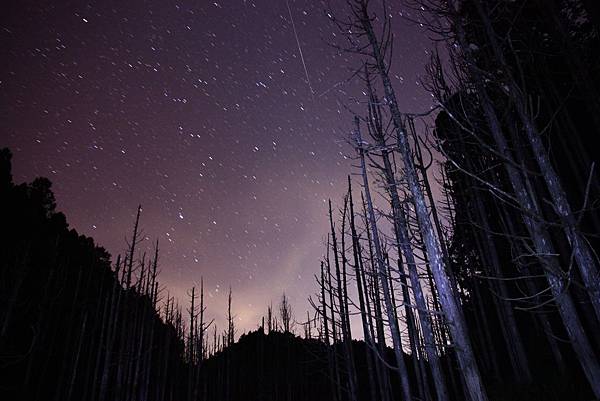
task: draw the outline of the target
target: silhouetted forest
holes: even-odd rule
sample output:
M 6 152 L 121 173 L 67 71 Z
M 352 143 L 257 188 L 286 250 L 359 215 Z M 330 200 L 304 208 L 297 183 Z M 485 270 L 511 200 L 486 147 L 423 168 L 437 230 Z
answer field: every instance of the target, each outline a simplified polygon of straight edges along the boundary
M 172 297 L 162 297 L 163 305 L 158 304 L 160 291 L 156 275 L 157 252 L 148 259 L 132 257 L 139 240 L 139 213 L 136 221 L 128 255 L 111 266 L 108 254 L 91 239 L 69 229 L 64 214 L 55 211 L 56 206 L 49 179 L 39 178 L 28 184 L 13 185 L 11 174 L 11 155 L 7 148 L 1 151 L 2 241 L 2 313 L 0 389 L 1 399 L 28 400 L 93 400 L 225 399 L 236 400 L 330 400 L 332 387 L 327 364 L 328 347 L 318 338 L 313 338 L 310 327 L 303 338 L 292 334 L 292 311 L 284 296 L 277 310 L 270 308 L 258 331 L 243 334 L 234 344 L 235 330 L 229 309 L 227 330 L 207 330 L 211 323 L 202 322 L 203 296 L 190 292 L 190 302 L 200 296 L 200 304 L 189 303 L 189 308 L 179 308 Z M 365 363 L 365 344 L 355 341 L 356 365 L 360 371 Z M 184 319 L 183 313 L 193 311 L 194 316 Z
M 379 2 L 348 0 L 343 15 L 328 14 L 346 42 L 336 48 L 359 62 L 353 75 L 364 84 L 364 97 L 348 104 L 353 127 L 347 139 L 353 162 L 347 190 L 338 203 L 329 201 L 329 229 L 320 266 L 305 267 L 315 273 L 316 291 L 309 299 L 313 309 L 304 317 L 296 316 L 284 294 L 278 306 L 269 306 L 257 330 L 237 337 L 230 288 L 226 328 L 220 329 L 205 317 L 204 285 L 191 289 L 183 306 L 158 283 L 159 243 L 149 256 L 140 251 L 140 207 L 125 254 L 112 261 L 106 251 L 68 227 L 65 216 L 58 212 L 48 179 L 17 185 L 12 182 L 10 151 L 0 152 L 1 243 L 0 248 L 0 395 L 2 399 L 29 400 L 428 400 L 600 400 L 600 224 L 596 142 L 600 128 L 600 3 L 592 0 L 447 0 L 415 0 L 410 3 L 440 47 L 432 56 L 422 83 L 436 101 L 434 109 L 420 113 L 401 112 L 397 99 L 403 93 L 393 85 L 391 17 Z

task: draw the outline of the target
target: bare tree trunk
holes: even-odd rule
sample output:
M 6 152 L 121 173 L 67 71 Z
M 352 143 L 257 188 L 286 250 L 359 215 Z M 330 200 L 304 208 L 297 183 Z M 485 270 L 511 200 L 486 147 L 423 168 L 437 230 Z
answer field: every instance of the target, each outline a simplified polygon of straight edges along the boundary
M 330 249 L 329 239 L 328 238 L 327 249 L 327 255 L 326 259 L 327 275 L 330 305 L 331 315 L 332 342 L 333 364 L 333 368 L 335 373 L 335 377 L 333 378 L 335 382 L 337 399 L 342 401 L 341 390 L 341 385 L 339 367 L 339 363 L 337 349 L 336 345 L 337 335 L 337 326 L 335 315 L 335 308 L 333 292 L 332 279 L 331 267 L 329 255 Z
M 401 258 L 401 253 L 399 253 L 398 265 L 398 269 L 400 277 L 400 283 L 404 302 L 407 328 L 409 335 L 409 340 L 411 351 L 414 371 L 419 389 L 419 398 L 426 400 L 431 400 L 431 396 L 428 384 L 424 375 L 423 362 L 423 356 L 420 347 L 420 337 L 416 325 L 416 320 L 411 303 L 408 284 L 406 278 L 403 262 Z M 390 282 L 390 287 L 393 287 L 392 279 L 391 264 L 388 263 Z M 435 353 L 435 341 L 431 332 L 433 344 Z M 436 361 L 439 365 L 439 360 L 436 353 Z M 425 348 L 428 346 L 424 344 Z M 392 296 L 394 294 L 392 290 Z
M 334 254 L 334 259 L 336 274 L 337 290 L 338 302 L 340 311 L 342 340 L 345 348 L 344 357 L 347 370 L 349 392 L 351 400 L 356 401 L 357 393 L 356 377 L 353 367 L 351 339 L 348 330 L 349 325 L 347 321 L 348 315 L 346 308 L 347 303 L 344 286 L 346 281 L 345 277 L 341 276 L 337 237 L 333 221 L 333 216 L 331 202 L 329 200 L 329 216 L 332 239 L 332 250 Z M 345 200 L 341 236 L 344 236 L 345 215 L 347 206 L 347 202 Z M 341 249 L 344 271 L 345 269 L 345 248 Z
M 73 363 L 71 378 L 67 395 L 65 399 L 67 401 L 71 400 L 76 380 L 77 376 L 79 361 L 81 353 L 82 344 L 83 344 L 86 333 L 87 313 L 84 316 L 80 332 L 80 337 L 78 343 L 77 349 Z
M 101 378 L 99 396 L 99 401 L 104 401 L 107 395 L 109 385 L 112 360 L 111 356 L 112 356 L 117 328 L 117 324 L 119 320 L 122 289 L 119 284 L 118 279 L 120 267 L 120 255 L 117 259 L 115 274 L 115 281 L 112 288 L 111 297 L 111 304 L 109 320 L 107 332 L 102 375 Z M 125 266 L 122 267 L 125 271 Z
M 195 287 L 192 287 L 190 298 L 189 320 L 188 341 L 187 349 L 188 377 L 188 387 L 187 392 L 188 400 L 193 401 L 193 392 L 195 361 L 194 349 L 195 347 L 195 331 L 196 307 L 195 302 L 196 300 Z
M 356 230 L 354 208 L 350 175 L 348 177 L 348 187 L 350 226 L 351 232 L 355 274 L 359 300 L 359 303 L 364 340 L 366 345 L 365 356 L 367 363 L 367 370 L 368 374 L 370 395 L 372 400 L 376 400 L 376 386 L 373 369 L 373 364 L 370 356 L 373 352 L 374 345 L 369 331 L 366 308 L 360 271 L 362 263 L 362 252 L 360 248 L 359 238 Z
M 386 368 L 377 354 L 384 355 L 384 345 L 380 342 L 376 340 L 375 328 L 373 322 L 373 316 L 370 299 L 371 286 L 367 279 L 365 268 L 362 258 L 358 258 L 360 264 L 359 268 L 360 276 L 364 289 L 364 300 L 369 331 L 369 336 L 372 342 L 372 346 L 371 355 L 375 369 L 376 377 L 378 381 L 378 385 L 380 390 L 380 399 L 383 401 L 387 401 L 389 398 L 389 376 Z M 368 225 L 366 228 L 369 242 L 369 248 L 371 248 L 369 229 Z M 368 275 L 369 279 L 371 279 L 371 275 Z M 375 318 L 378 318 L 375 312 Z M 370 255 L 370 259 L 372 259 L 372 255 Z
M 141 205 L 138 206 L 136 217 L 131 243 L 129 249 L 129 254 L 127 259 L 128 263 L 127 268 L 126 288 L 129 289 L 131 285 L 132 272 L 134 257 L 135 249 L 137 244 L 138 238 L 139 223 L 141 211 Z
M 544 313 L 538 313 L 534 315 L 538 321 L 544 334 L 545 335 L 556 365 L 560 373 L 564 375 L 566 372 L 566 368 L 563 356 L 556 338 L 553 333 L 552 326 L 546 314 Z M 514 227 L 506 209 L 503 205 L 499 205 L 498 209 L 500 214 L 500 221 L 504 228 L 504 232 L 507 232 L 513 238 L 517 238 L 517 233 L 515 227 Z M 527 290 L 532 294 L 536 294 L 540 293 L 540 289 L 533 280 L 525 280 L 526 282 Z M 520 266 L 522 273 L 527 276 L 533 275 L 527 266 Z
M 324 336 L 323 340 L 325 344 L 325 350 L 327 357 L 327 362 L 329 381 L 331 386 L 330 391 L 334 401 L 338 400 L 337 399 L 336 385 L 334 375 L 334 364 L 332 356 L 332 346 L 330 346 L 330 338 L 327 303 L 325 296 L 326 292 L 326 286 L 327 282 L 325 277 L 324 264 L 322 260 L 321 265 L 321 277 L 320 281 L 321 289 L 321 294 L 322 318 L 324 330 Z
M 363 179 L 363 185 L 366 202 L 372 235 L 373 242 L 379 274 L 379 280 L 381 284 L 384 296 L 384 300 L 388 321 L 392 335 L 393 346 L 395 354 L 398 372 L 404 399 L 408 401 L 412 399 L 410 384 L 408 378 L 408 374 L 403 353 L 401 340 L 399 334 L 398 322 L 395 317 L 394 307 L 391 300 L 390 291 L 387 278 L 387 270 L 383 256 L 381 244 L 373 204 L 369 187 L 369 180 L 366 168 L 365 157 L 358 125 L 359 123 L 358 117 L 355 117 L 356 130 L 355 134 L 357 144 L 356 149 L 359 155 L 361 172 Z

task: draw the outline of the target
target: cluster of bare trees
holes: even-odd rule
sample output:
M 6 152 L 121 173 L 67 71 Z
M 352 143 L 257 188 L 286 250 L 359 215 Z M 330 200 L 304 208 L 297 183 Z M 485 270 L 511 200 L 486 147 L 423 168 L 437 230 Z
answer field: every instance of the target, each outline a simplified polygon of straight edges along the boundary
M 10 152 L 2 150 L 2 197 L 3 201 L 1 264 L 2 287 L 0 316 L 2 329 L 0 336 L 1 376 L 0 392 L 3 399 L 35 400 L 40 399 L 70 400 L 77 399 L 104 400 L 169 399 L 180 390 L 177 373 L 183 366 L 181 355 L 183 347 L 173 324 L 165 324 L 156 313 L 161 296 L 157 280 L 158 244 L 150 257 L 136 254 L 142 236 L 139 230 L 139 209 L 128 252 L 112 266 L 105 250 L 96 246 L 92 240 L 68 229 L 65 216 L 55 211 L 55 203 L 48 179 L 37 179 L 31 184 L 13 185 L 10 173 Z M 180 313 L 175 314 L 172 307 L 168 311 L 170 322 L 181 322 Z
M 206 313 L 204 280 L 188 291 L 189 303 L 184 307 L 159 284 L 159 246 L 157 241 L 150 253 L 140 222 L 142 207 L 138 207 L 133 228 L 124 257 L 118 256 L 113 265 L 105 250 L 96 246 L 91 238 L 81 236 L 69 229 L 64 215 L 56 212 L 50 180 L 37 178 L 32 184 L 12 184 L 10 151 L 3 149 L 0 153 L 0 196 L 3 200 L 0 257 L 0 399 L 52 400 L 228 400 L 241 399 L 250 385 L 283 393 L 280 389 L 304 386 L 294 367 L 296 359 L 303 356 L 290 334 L 296 323 L 289 298 L 284 294 L 274 312 L 271 306 L 268 311 L 268 337 L 261 326 L 250 344 L 236 348 L 238 338 L 230 288 L 227 299 L 225 330 L 220 331 Z M 272 372 L 273 383 L 250 382 L 243 371 L 246 361 L 261 360 L 261 372 Z M 279 364 L 283 358 L 288 369 L 285 376 L 269 366 Z M 249 359 L 243 349 L 259 343 L 264 351 L 253 350 Z M 311 399 L 318 390 L 318 385 L 305 399 Z M 318 365 L 307 363 L 307 368 L 318 369 Z M 301 378 L 309 376 L 305 370 Z
M 471 2 L 450 2 L 443 7 L 436 5 L 431 11 L 449 20 L 453 28 L 449 35 L 455 49 L 451 52 L 452 64 L 460 76 L 453 84 L 462 105 L 450 104 L 449 94 L 438 91 L 437 96 L 450 120 L 443 134 L 452 142 L 438 146 L 448 158 L 448 172 L 463 189 L 486 187 L 486 196 L 456 194 L 475 203 L 473 221 L 481 226 L 475 237 L 480 241 L 481 261 L 494 282 L 491 287 L 498 292 L 498 312 L 515 374 L 525 381 L 532 381 L 529 365 L 512 309 L 522 300 L 527 301 L 526 309 L 538 312 L 545 335 L 551 338 L 557 330 L 547 319 L 553 317 L 596 397 L 600 396 L 600 371 L 597 336 L 599 326 L 600 278 L 599 263 L 591 234 L 598 233 L 597 212 L 587 206 L 598 196 L 593 156 L 582 146 L 599 127 L 595 116 L 598 112 L 597 79 L 590 78 L 592 62 L 572 40 L 581 34 L 588 46 L 598 41 L 598 30 L 593 23 L 592 6 L 585 2 L 536 2 L 519 6 L 475 1 Z M 488 216 L 500 216 L 502 223 L 498 230 L 511 248 L 517 266 L 503 267 L 498 263 L 498 250 L 493 248 L 494 241 L 482 240 L 494 232 Z M 456 159 L 460 141 L 479 155 Z M 565 369 L 554 339 L 548 339 L 558 369 Z M 507 285 L 506 275 L 527 289 L 516 296 Z M 564 147 L 557 158 L 552 153 L 552 143 L 560 138 Z M 576 124 L 569 122 L 573 113 L 584 111 L 584 119 Z M 537 62 L 555 61 L 560 70 L 552 71 Z M 448 87 L 442 74 L 437 74 L 435 88 Z M 573 92 L 587 103 L 569 106 Z M 565 90 L 561 78 L 573 86 L 563 95 L 557 95 Z M 561 157 L 579 159 L 577 164 L 566 164 Z M 573 174 L 579 183 L 575 185 L 568 183 Z M 562 96 L 561 105 L 555 103 L 557 96 Z M 550 56 L 540 57 L 540 52 L 548 52 Z M 540 81 L 540 70 L 547 75 Z M 588 78 L 585 88 L 580 83 Z M 497 200 L 489 203 L 489 196 Z M 510 28 L 505 23 L 512 20 Z
M 330 205 L 331 230 L 317 282 L 321 289 L 312 303 L 318 314 L 318 334 L 327 344 L 335 343 L 328 358 L 336 399 L 359 399 L 350 319 L 358 313 L 367 350 L 369 390 L 373 399 L 392 399 L 388 377 L 397 374 L 403 399 L 456 399 L 487 400 L 491 383 L 514 383 L 529 386 L 558 377 L 545 369 L 531 370 L 551 353 L 555 370 L 576 377 L 582 376 L 594 395 L 600 397 L 599 332 L 600 273 L 595 232 L 600 232 L 594 207 L 599 192 L 593 157 L 584 146 L 599 129 L 596 66 L 573 39 L 584 37 L 586 47 L 598 45 L 599 35 L 594 5 L 584 1 L 516 2 L 473 0 L 417 1 L 413 3 L 429 30 L 449 46 L 443 57 L 433 54 L 425 84 L 437 101 L 435 133 L 429 134 L 430 113 L 419 116 L 401 113 L 389 73 L 393 38 L 387 4 L 377 11 L 368 0 L 348 0 L 349 19 L 330 17 L 348 41 L 340 50 L 360 56 L 363 65 L 354 74 L 364 82 L 366 99 L 356 103 L 365 110 L 356 112 L 349 141 L 355 151 L 362 207 L 356 212 L 350 180 L 337 225 Z M 527 63 L 562 58 L 557 69 Z M 561 141 L 560 158 L 552 155 L 551 140 Z M 390 337 L 395 359 L 385 357 L 386 338 Z M 546 345 L 535 344 L 539 334 L 548 340 Z M 585 121 L 573 121 L 584 110 Z M 539 78 L 537 68 L 544 68 L 545 76 Z M 404 352 L 411 353 L 408 364 Z
M 402 113 L 390 74 L 393 38 L 387 3 L 376 10 L 369 0 L 347 0 L 347 18 L 330 17 L 348 41 L 341 50 L 357 55 L 361 62 L 355 74 L 364 85 L 364 97 L 356 103 L 348 141 L 354 152 L 355 169 L 338 211 L 329 201 L 329 235 L 317 276 L 318 292 L 310 299 L 315 314 L 298 323 L 285 293 L 276 307 L 269 306 L 256 332 L 243 335 L 238 342 L 230 288 L 224 330 L 219 330 L 206 314 L 203 280 L 188 292 L 189 304 L 184 308 L 158 284 L 159 246 L 147 255 L 141 251 L 140 206 L 126 253 L 112 266 L 105 251 L 67 227 L 65 216 L 57 212 L 48 179 L 20 185 L 12 184 L 9 151 L 0 151 L 0 195 L 4 203 L 0 242 L 0 395 L 7 399 L 103 400 L 242 400 L 252 388 L 260 399 L 287 400 L 316 399 L 316 393 L 333 400 L 451 400 L 524 399 L 545 389 L 564 398 L 600 397 L 600 248 L 599 183 L 595 169 L 595 138 L 600 129 L 600 6 L 589 0 L 451 0 L 443 1 L 413 0 L 422 24 L 448 46 L 441 56 L 434 52 L 423 84 L 438 102 L 435 110 L 419 115 Z M 301 325 L 305 341 L 291 334 Z
M 296 325 L 295 315 L 288 296 L 284 292 L 275 310 L 274 309 L 271 303 L 267 308 L 267 315 L 262 317 L 260 326 L 267 333 L 280 331 L 294 334 Z M 306 338 L 310 337 L 309 333 L 312 331 L 310 329 L 311 325 L 310 316 L 308 316 L 307 321 L 302 324 Z
M 204 282 L 188 291 L 189 303 L 185 308 L 159 284 L 159 246 L 157 241 L 148 257 L 147 238 L 140 227 L 142 208 L 138 207 L 132 233 L 124 257 L 118 256 L 112 265 L 107 253 L 90 239 L 68 229 L 64 215 L 56 212 L 50 181 L 40 178 L 29 184 L 13 185 L 10 173 L 11 153 L 3 149 L 0 153 L 1 176 L 0 193 L 6 207 L 2 211 L 0 289 L 0 398 L 31 400 L 163 400 L 236 399 L 230 389 L 243 388 L 245 382 L 239 375 L 240 355 L 232 355 L 237 338 L 231 288 L 227 296 L 226 326 L 222 333 L 206 315 Z M 288 298 L 284 293 L 275 313 L 269 308 L 269 334 L 294 330 L 294 315 Z M 216 360 L 206 370 L 205 363 L 211 358 Z
M 104 301 L 106 305 L 101 314 L 98 358 L 101 368 L 99 390 L 92 386 L 89 394 L 92 399 L 118 399 L 128 400 L 169 399 L 176 397 L 180 399 L 196 400 L 201 397 L 202 386 L 201 367 L 204 360 L 233 342 L 233 324 L 230 319 L 229 329 L 223 336 L 223 343 L 215 334 L 212 344 L 208 339 L 208 330 L 214 322 L 205 320 L 204 286 L 202 279 L 199 296 L 193 286 L 189 293 L 190 301 L 187 311 L 187 318 L 175 298 L 167 294 L 164 299 L 161 295 L 163 289 L 159 287 L 157 270 L 159 255 L 158 241 L 155 245 L 153 257 L 148 260 L 145 253 L 137 249 L 145 238 L 140 229 L 141 206 L 139 206 L 127 254 L 123 260 L 118 256 L 113 273 L 111 291 Z M 231 308 L 231 290 L 228 297 Z
M 208 395 L 226 400 L 232 399 L 231 389 L 238 384 L 232 382 L 232 371 L 237 370 L 232 361 L 231 348 L 236 342 L 237 332 L 235 321 L 236 317 L 232 310 L 232 291 L 230 287 L 227 297 L 226 328 L 220 333 L 213 319 L 209 321 L 205 315 L 207 309 L 204 298 L 204 280 L 200 281 L 199 295 L 195 286 L 188 293 L 189 303 L 185 310 L 180 307 L 176 299 L 168 294 L 161 308 L 159 304 L 159 286 L 157 280 L 158 242 L 153 257 L 148 263 L 144 253 L 136 260 L 136 248 L 143 237 L 139 230 L 141 205 L 138 209 L 128 253 L 122 264 L 118 256 L 114 273 L 120 279 L 114 288 L 129 291 L 149 302 L 142 314 L 134 305 L 132 310 L 127 309 L 119 316 L 119 291 L 116 297 L 111 295 L 111 306 L 107 321 L 100 325 L 110 333 L 107 338 L 106 349 L 110 351 L 118 344 L 116 368 L 112 367 L 110 359 L 113 352 L 105 353 L 99 399 L 104 399 L 109 392 L 112 398 L 119 398 L 122 390 L 126 400 L 146 400 L 154 397 L 149 396 L 150 386 L 156 387 L 157 399 L 172 399 L 176 396 L 189 400 L 208 399 Z M 277 314 L 273 314 L 272 307 L 268 307 L 268 332 L 292 333 L 295 325 L 293 309 L 288 298 L 284 292 L 277 307 Z M 164 342 L 155 345 L 154 328 L 156 324 L 165 325 L 172 330 L 172 336 L 166 338 Z M 215 370 L 205 371 L 204 362 L 219 353 L 225 362 Z M 158 375 L 150 382 L 150 366 L 159 366 Z M 111 375 L 115 375 L 113 386 L 114 392 L 108 390 Z M 179 367 L 169 363 L 174 357 Z M 121 325 L 119 331 L 114 331 L 118 321 Z M 260 329 L 264 330 L 264 317 Z M 180 375 L 187 379 L 183 382 Z M 185 392 L 181 387 L 185 383 Z

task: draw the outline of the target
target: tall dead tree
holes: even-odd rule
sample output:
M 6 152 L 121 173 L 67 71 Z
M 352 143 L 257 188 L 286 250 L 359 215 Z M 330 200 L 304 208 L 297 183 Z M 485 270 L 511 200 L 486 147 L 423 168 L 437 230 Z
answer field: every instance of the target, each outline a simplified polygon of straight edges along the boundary
M 367 0 L 349 0 L 348 4 L 354 19 L 351 23 L 352 41 L 364 37 L 368 40 L 366 44 L 357 45 L 354 50 L 363 54 L 367 53 L 373 68 L 377 73 L 381 81 L 396 136 L 397 146 L 402 160 L 405 176 L 415 209 L 420 232 L 422 234 L 425 248 L 438 293 L 443 312 L 447 320 L 466 388 L 470 398 L 474 401 L 486 401 L 487 397 L 472 347 L 466 323 L 460 306 L 454 295 L 454 289 L 447 273 L 442 250 L 434 228 L 430 219 L 426 199 L 420 184 L 402 114 L 399 108 L 395 92 L 388 74 L 388 64 L 386 57 L 390 50 L 389 44 L 389 21 L 386 9 L 382 17 L 384 21 L 383 46 L 376 34 L 373 25 L 374 17 L 370 14 Z
M 367 367 L 369 382 L 369 387 L 371 399 L 376 399 L 376 383 L 374 377 L 374 373 L 372 356 L 375 346 L 372 338 L 368 320 L 362 281 L 360 270 L 362 265 L 362 253 L 355 223 L 355 216 L 351 182 L 350 176 L 348 176 L 348 190 L 349 212 L 349 221 L 351 233 L 355 277 L 359 300 L 359 306 L 363 331 L 364 340 L 367 345 L 366 353 Z
M 337 286 L 337 293 L 340 321 L 340 332 L 344 351 L 343 356 L 346 367 L 347 378 L 349 390 L 349 394 L 352 400 L 356 400 L 357 394 L 357 385 L 356 374 L 354 368 L 351 338 L 349 331 L 347 305 L 345 269 L 346 262 L 345 249 L 342 247 L 341 251 L 338 247 L 337 235 L 333 219 L 333 212 L 330 200 L 329 203 L 329 218 L 331 233 L 331 250 L 334 256 L 335 275 Z M 342 221 L 342 229 L 341 236 L 344 237 L 345 217 L 347 206 L 347 199 L 345 197 Z M 340 253 L 342 257 L 343 271 L 340 267 Z
M 359 126 L 359 118 L 355 117 L 354 147 L 359 157 L 360 167 L 363 183 L 363 187 L 370 225 L 376 264 L 377 264 L 379 281 L 381 285 L 383 292 L 384 303 L 392 337 L 393 345 L 399 377 L 404 398 L 408 400 L 412 399 L 411 388 L 408 377 L 408 372 L 403 355 L 402 344 L 399 332 L 398 322 L 395 316 L 395 310 L 392 301 L 387 276 L 387 268 L 385 264 L 382 247 L 377 226 L 377 222 L 369 185 L 369 177 L 367 171 L 365 159 L 364 143 L 361 137 Z
M 381 168 L 385 183 L 386 191 L 390 199 L 394 231 L 398 253 L 403 255 L 406 261 L 412 291 L 415 300 L 418 318 L 425 343 L 425 349 L 431 368 L 438 401 L 448 400 L 449 396 L 438 355 L 431 319 L 419 277 L 417 264 L 410 239 L 407 220 L 400 199 L 397 186 L 397 181 L 390 157 L 389 145 L 387 144 L 380 102 L 372 87 L 368 70 L 365 67 L 365 76 L 369 98 L 369 116 L 367 120 L 370 135 L 375 141 L 375 148 L 383 164 Z M 410 303 L 410 299 L 405 296 L 405 303 Z M 408 316 L 412 319 L 412 311 Z
M 279 313 L 282 324 L 283 331 L 286 332 L 291 333 L 293 329 L 293 323 L 294 319 L 292 307 L 289 301 L 289 299 L 285 293 L 283 293 L 281 299 L 279 306 Z

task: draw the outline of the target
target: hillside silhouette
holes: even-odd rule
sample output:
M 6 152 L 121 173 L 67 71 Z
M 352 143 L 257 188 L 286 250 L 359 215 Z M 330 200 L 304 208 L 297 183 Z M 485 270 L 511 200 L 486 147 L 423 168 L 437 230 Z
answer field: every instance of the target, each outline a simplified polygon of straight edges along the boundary
M 331 347 L 316 339 L 304 339 L 287 332 L 258 330 L 242 335 L 238 341 L 226 347 L 215 345 L 203 362 L 189 362 L 186 350 L 185 323 L 180 311 L 167 311 L 167 317 L 160 315 L 155 292 L 149 290 L 150 273 L 143 274 L 126 286 L 128 261 L 118 260 L 111 266 L 110 255 L 91 238 L 81 235 L 69 227 L 65 215 L 57 211 L 50 180 L 41 177 L 28 184 L 13 184 L 11 173 L 11 153 L 7 148 L 0 151 L 0 196 L 2 200 L 0 240 L 0 315 L 1 319 L 0 346 L 0 399 L 7 400 L 171 400 L 191 399 L 230 400 L 332 400 L 333 380 L 328 370 L 327 351 Z M 365 370 L 365 342 L 353 341 L 358 372 Z M 367 398 L 366 374 L 361 373 L 359 380 Z M 392 379 L 392 389 L 398 385 Z

